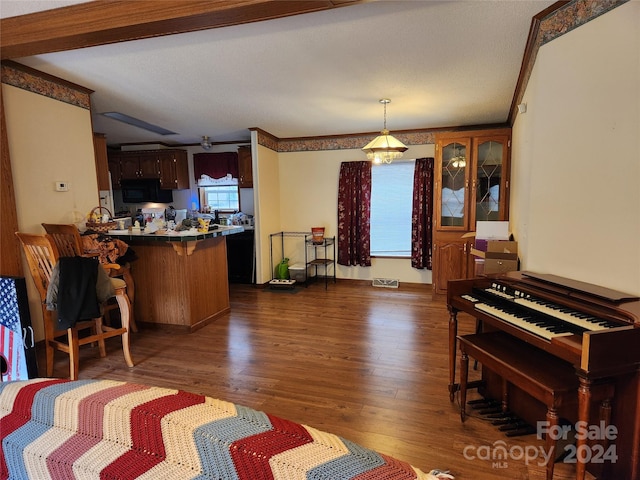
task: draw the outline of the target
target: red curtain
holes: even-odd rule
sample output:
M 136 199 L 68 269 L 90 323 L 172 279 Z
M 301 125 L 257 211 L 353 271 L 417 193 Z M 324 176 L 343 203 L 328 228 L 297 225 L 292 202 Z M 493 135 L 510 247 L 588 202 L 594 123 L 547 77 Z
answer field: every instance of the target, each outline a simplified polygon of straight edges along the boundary
M 418 269 L 432 269 L 432 238 L 433 194 L 434 158 L 422 158 L 416 160 L 414 174 L 413 200 L 412 219 L 412 243 L 411 266 Z
M 370 215 L 371 193 L 371 161 L 359 161 L 357 162 L 342 162 L 340 169 L 338 192 L 338 264 L 349 266 L 371 266 L 370 245 Z
M 193 155 L 194 163 L 194 171 L 195 181 L 199 180 L 202 174 L 207 175 L 212 178 L 217 179 L 225 177 L 227 174 L 231 174 L 233 178 L 238 178 L 238 156 L 236 152 L 225 152 L 221 153 L 197 153 Z

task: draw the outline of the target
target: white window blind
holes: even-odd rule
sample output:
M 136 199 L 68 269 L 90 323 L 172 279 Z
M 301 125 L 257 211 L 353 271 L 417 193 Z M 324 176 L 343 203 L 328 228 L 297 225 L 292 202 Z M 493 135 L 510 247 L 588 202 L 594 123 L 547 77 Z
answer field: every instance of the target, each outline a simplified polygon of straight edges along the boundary
M 395 161 L 390 164 L 372 165 L 372 179 L 370 232 L 371 256 L 411 257 L 411 223 L 413 192 L 414 160 L 406 160 L 404 161 Z

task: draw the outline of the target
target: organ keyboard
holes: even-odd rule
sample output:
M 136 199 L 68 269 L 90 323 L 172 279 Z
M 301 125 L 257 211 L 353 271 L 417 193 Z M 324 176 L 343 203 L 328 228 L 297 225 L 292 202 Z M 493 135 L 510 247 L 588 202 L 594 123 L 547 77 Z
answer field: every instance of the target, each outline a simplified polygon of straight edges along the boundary
M 463 298 L 472 302 L 475 309 L 494 315 L 501 319 L 549 340 L 554 337 L 564 335 L 581 334 L 585 331 L 603 330 L 620 326 L 620 324 L 547 301 L 541 298 L 510 287 L 497 282 L 492 282 L 488 288 L 474 288 L 472 295 L 463 295 Z
M 640 407 L 638 400 L 640 393 L 640 299 L 617 291 L 551 275 L 528 272 L 511 272 L 500 276 L 449 281 L 447 292 L 447 303 L 450 314 L 449 331 L 449 363 L 450 371 L 449 394 L 452 401 L 458 388 L 456 381 L 456 342 L 459 312 L 464 312 L 479 320 L 486 330 L 501 330 L 572 364 L 580 381 L 578 419 L 589 423 L 591 415 L 591 404 L 598 386 L 606 382 L 614 393 L 611 400 L 613 413 L 612 422 L 621 430 L 617 443 L 619 459 L 617 463 L 603 467 L 602 478 L 640 478 Z M 583 478 L 585 465 L 577 463 L 577 478 Z

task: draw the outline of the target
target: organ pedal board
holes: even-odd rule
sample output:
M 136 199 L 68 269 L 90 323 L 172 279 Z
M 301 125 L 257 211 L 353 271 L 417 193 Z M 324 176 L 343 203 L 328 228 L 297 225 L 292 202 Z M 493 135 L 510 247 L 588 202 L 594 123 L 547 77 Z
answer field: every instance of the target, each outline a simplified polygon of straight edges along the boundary
M 536 433 L 536 429 L 531 425 L 511 412 L 502 412 L 502 406 L 499 401 L 489 398 L 483 398 L 469 401 L 468 400 L 467 405 L 476 412 L 483 419 L 490 422 L 508 437 L 514 437 L 528 435 Z

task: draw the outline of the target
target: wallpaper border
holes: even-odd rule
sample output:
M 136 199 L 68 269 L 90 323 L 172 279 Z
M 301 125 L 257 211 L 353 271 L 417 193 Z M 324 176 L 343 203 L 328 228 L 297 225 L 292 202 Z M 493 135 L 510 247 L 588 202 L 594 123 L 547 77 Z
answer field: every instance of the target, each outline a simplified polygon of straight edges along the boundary
M 90 99 L 90 95 L 93 91 L 58 78 L 16 63 L 3 60 L 1 68 L 1 79 L 2 83 L 9 85 L 59 101 L 86 109 L 90 110 L 91 106 Z

